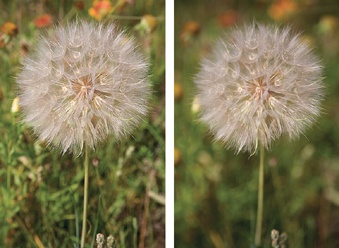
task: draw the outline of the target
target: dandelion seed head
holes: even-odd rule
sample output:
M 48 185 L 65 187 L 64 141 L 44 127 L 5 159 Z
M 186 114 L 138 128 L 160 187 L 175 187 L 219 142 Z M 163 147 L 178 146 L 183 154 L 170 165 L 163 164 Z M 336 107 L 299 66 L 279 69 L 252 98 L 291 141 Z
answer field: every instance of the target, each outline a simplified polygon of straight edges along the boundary
M 61 26 L 41 37 L 34 51 L 23 62 L 23 67 L 17 78 L 19 89 L 20 104 L 24 117 L 24 121 L 30 124 L 39 139 L 61 149 L 63 153 L 69 151 L 81 153 L 85 145 L 94 149 L 98 142 L 105 139 L 111 133 L 117 140 L 128 134 L 137 126 L 148 111 L 148 101 L 150 94 L 150 87 L 148 83 L 148 63 L 144 57 L 138 50 L 134 40 L 118 29 L 114 23 L 106 25 L 80 21 L 69 23 L 65 26 Z
M 227 147 L 235 148 L 238 152 L 242 151 L 255 152 L 259 143 L 268 149 L 271 145 L 272 141 L 285 134 L 291 138 L 298 137 L 314 120 L 320 113 L 320 103 L 323 97 L 322 72 L 322 66 L 310 47 L 300 38 L 300 34 L 294 34 L 290 27 L 282 28 L 253 23 L 240 29 L 235 29 L 217 42 L 210 57 L 204 59 L 195 80 L 198 90 L 198 95 L 201 106 L 201 119 L 208 124 L 216 139 L 224 143 Z

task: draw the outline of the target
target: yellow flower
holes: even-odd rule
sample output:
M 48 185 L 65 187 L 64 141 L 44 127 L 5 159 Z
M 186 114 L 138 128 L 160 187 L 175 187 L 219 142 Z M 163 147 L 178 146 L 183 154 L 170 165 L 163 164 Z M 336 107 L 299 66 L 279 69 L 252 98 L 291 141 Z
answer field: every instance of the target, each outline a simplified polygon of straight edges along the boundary
M 175 165 L 179 165 L 181 163 L 182 159 L 182 154 L 180 150 L 176 147 L 174 147 L 174 163 Z
M 15 24 L 11 22 L 8 22 L 4 23 L 1 27 L 1 31 L 2 33 L 10 36 L 11 37 L 12 37 L 16 36 L 18 32 L 18 28 L 17 28 L 16 24 Z
M 11 111 L 12 113 L 16 113 L 19 112 L 19 97 L 15 97 L 12 104 Z
M 174 83 L 174 98 L 176 102 L 180 101 L 182 99 L 183 95 L 184 94 L 182 85 L 179 83 Z

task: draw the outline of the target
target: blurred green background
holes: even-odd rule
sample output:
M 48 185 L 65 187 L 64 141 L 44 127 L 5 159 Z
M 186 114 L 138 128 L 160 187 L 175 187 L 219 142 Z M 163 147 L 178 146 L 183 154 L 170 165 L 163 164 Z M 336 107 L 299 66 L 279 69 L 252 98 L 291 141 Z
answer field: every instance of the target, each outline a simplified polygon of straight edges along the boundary
M 96 233 L 115 236 L 115 247 L 141 248 L 146 247 L 165 247 L 165 167 L 164 163 L 165 149 L 164 135 L 165 123 L 164 97 L 165 51 L 165 4 L 163 0 L 147 0 L 143 1 L 123 0 L 112 1 L 108 0 L 94 1 L 88 0 L 60 1 L 44 0 L 1 0 L 0 5 L 0 182 L 0 247 L 78 247 L 80 234 L 83 204 L 83 157 L 74 158 L 70 153 L 62 157 L 58 151 L 52 151 L 37 141 L 29 128 L 22 124 L 20 114 L 12 103 L 16 95 L 15 77 L 20 69 L 20 62 L 36 43 L 39 35 L 59 24 L 77 18 L 103 22 L 116 21 L 121 28 L 127 29 L 127 33 L 135 37 L 141 49 L 150 59 L 150 76 L 153 92 L 149 117 L 143 122 L 139 129 L 134 131 L 132 136 L 117 142 L 111 137 L 96 150 L 91 153 L 89 198 L 87 247 L 97 247 L 94 241 Z
M 316 123 L 305 132 L 298 140 L 292 141 L 283 138 L 274 143 L 272 149 L 266 153 L 265 164 L 264 218 L 263 225 L 263 247 L 271 247 L 271 231 L 275 229 L 288 234 L 288 247 L 339 247 L 339 96 L 339 3 L 334 0 L 251 0 L 246 1 L 218 0 L 175 0 L 175 9 L 175 176 L 175 247 L 253 247 L 256 219 L 259 155 L 251 156 L 247 153 L 236 155 L 233 150 L 227 150 L 219 143 L 215 143 L 206 125 L 199 122 L 199 107 L 194 100 L 196 92 L 193 79 L 198 70 L 201 58 L 209 54 L 214 43 L 220 35 L 234 26 L 254 21 L 282 26 L 291 24 L 293 29 L 302 32 L 302 37 L 316 47 L 315 52 L 320 58 L 324 66 L 324 80 L 326 95 L 322 105 L 323 113 Z

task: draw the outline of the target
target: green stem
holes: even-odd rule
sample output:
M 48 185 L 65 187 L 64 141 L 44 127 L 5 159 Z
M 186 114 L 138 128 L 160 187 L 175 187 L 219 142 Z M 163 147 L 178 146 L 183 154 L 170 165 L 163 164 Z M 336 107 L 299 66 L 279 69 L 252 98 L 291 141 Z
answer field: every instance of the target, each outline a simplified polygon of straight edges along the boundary
M 260 148 L 260 155 L 259 174 L 258 193 L 258 199 L 257 218 L 256 228 L 255 239 L 255 246 L 258 247 L 261 245 L 262 224 L 263 214 L 263 209 L 264 189 L 264 155 L 265 151 L 263 146 L 261 143 Z
M 9 189 L 11 185 L 11 181 L 10 183 L 11 176 L 10 167 L 11 166 L 7 165 L 7 189 Z
M 84 196 L 83 215 L 82 227 L 81 244 L 81 248 L 84 248 L 85 244 L 86 228 L 87 213 L 88 201 L 88 182 L 89 158 L 89 150 L 87 146 L 85 148 L 85 153 L 84 172 Z
M 112 15 L 110 16 L 106 19 L 111 19 L 115 20 L 113 19 L 126 20 L 140 20 L 144 17 L 142 16 L 130 16 L 116 15 Z M 162 16 L 158 17 L 155 17 L 156 19 L 161 21 L 164 20 L 164 17 Z
M 17 134 L 17 126 L 15 117 L 15 113 L 12 113 L 12 124 L 10 128 L 10 139 L 8 143 L 8 150 L 7 155 L 8 153 L 7 162 L 7 188 L 9 189 L 11 185 L 11 167 L 13 162 L 12 160 L 12 156 L 14 152 Z

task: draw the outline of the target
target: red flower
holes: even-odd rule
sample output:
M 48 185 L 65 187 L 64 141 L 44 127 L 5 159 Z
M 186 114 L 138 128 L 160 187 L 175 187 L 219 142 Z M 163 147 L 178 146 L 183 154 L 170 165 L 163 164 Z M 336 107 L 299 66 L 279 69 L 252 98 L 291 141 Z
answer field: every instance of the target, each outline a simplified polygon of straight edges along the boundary
M 47 14 L 43 14 L 43 15 L 38 16 L 34 21 L 35 26 L 38 28 L 42 28 L 50 26 L 52 23 L 52 19 L 51 15 Z

